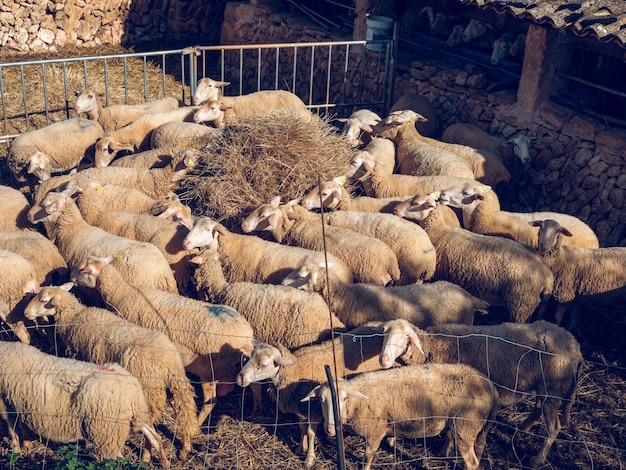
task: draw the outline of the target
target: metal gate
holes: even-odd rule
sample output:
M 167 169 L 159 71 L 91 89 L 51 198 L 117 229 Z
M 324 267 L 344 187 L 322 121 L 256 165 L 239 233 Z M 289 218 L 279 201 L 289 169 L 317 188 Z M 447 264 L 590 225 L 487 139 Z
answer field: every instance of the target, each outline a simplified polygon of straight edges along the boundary
M 366 107 L 380 113 L 387 112 L 391 96 L 393 44 L 392 39 L 376 41 L 318 42 L 308 43 L 194 47 L 175 50 L 30 61 L 0 63 L 0 142 L 8 142 L 17 135 L 75 115 L 73 109 L 74 95 L 87 89 L 104 90 L 103 105 L 135 103 L 129 91 L 136 97 L 140 89 L 143 102 L 170 95 L 189 105 L 198 79 L 207 76 L 232 83 L 225 90 L 225 95 L 239 95 L 266 89 L 286 89 L 298 94 L 312 111 L 344 118 L 355 109 Z

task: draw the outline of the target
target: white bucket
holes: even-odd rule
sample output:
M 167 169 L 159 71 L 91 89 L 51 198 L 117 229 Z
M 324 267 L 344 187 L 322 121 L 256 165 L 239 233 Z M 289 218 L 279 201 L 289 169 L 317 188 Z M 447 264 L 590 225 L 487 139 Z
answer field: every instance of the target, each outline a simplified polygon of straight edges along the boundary
M 390 39 L 393 31 L 394 20 L 391 18 L 383 16 L 370 16 L 366 18 L 366 28 L 367 26 L 366 37 L 366 41 L 373 41 Z M 375 44 L 367 44 L 365 48 L 375 51 L 381 51 L 385 45 L 381 43 Z

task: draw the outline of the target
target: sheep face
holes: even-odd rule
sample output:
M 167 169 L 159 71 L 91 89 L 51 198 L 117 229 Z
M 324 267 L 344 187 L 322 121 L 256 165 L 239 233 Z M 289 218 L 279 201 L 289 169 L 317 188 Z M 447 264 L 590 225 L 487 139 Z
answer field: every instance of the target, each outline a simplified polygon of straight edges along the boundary
M 310 263 L 305 263 L 297 269 L 288 274 L 282 281 L 282 285 L 293 287 L 301 290 L 313 292 L 321 292 L 322 288 L 322 283 L 325 267 L 324 265 L 318 265 Z M 335 263 L 329 262 L 329 270 Z
M 280 384 L 280 366 L 289 366 L 295 364 L 294 360 L 288 359 L 283 357 L 277 348 L 267 344 L 254 341 L 254 348 L 248 361 L 237 376 L 237 384 L 242 387 L 269 379 L 277 386 Z
M 194 114 L 193 119 L 195 123 L 212 122 L 220 120 L 224 117 L 224 112 L 221 101 L 217 100 L 211 100 L 200 108 Z
M 487 25 L 485 22 L 475 19 L 471 19 L 467 26 L 465 27 L 462 38 L 463 42 L 467 43 L 471 41 L 484 35 L 487 31 Z
M 63 292 L 68 292 L 72 287 L 74 283 L 67 283 L 60 286 L 47 286 L 41 289 L 39 293 L 29 302 L 24 311 L 25 317 L 30 320 L 45 316 L 53 316 L 57 313 L 57 309 L 60 305 Z
M 273 231 L 278 227 L 283 217 L 283 213 L 279 207 L 280 202 L 280 198 L 275 198 L 268 204 L 262 204 L 250 213 L 241 223 L 241 228 L 244 233 L 249 233 L 253 231 L 264 231 L 262 230 Z
M 229 85 L 231 82 L 218 81 L 205 77 L 198 81 L 196 89 L 192 98 L 193 105 L 199 105 L 209 100 L 215 100 L 219 99 L 221 92 L 220 88 Z
M 532 226 L 539 227 L 538 238 L 538 251 L 542 256 L 551 251 L 557 244 L 560 235 L 572 237 L 572 233 L 564 227 L 561 226 L 557 221 L 550 219 L 545 220 L 528 222 Z
M 491 187 L 487 185 L 466 183 L 466 184 L 455 186 L 441 191 L 439 197 L 439 202 L 452 207 L 458 208 L 462 208 L 466 206 L 471 206 L 485 198 L 481 195 L 491 189 Z
M 397 204 L 394 208 L 393 213 L 396 215 L 410 220 L 419 221 L 425 220 L 435 208 L 437 203 L 438 195 L 432 193 L 429 195 L 417 195 L 403 202 Z
M 96 286 L 98 276 L 104 266 L 113 262 L 114 258 L 110 257 L 103 258 L 99 257 L 88 257 L 88 258 L 80 262 L 72 271 L 70 275 L 70 281 L 77 285 L 90 288 L 95 288 Z
M 411 347 L 415 347 L 425 356 L 424 350 L 418 337 L 411 324 L 407 321 L 402 319 L 386 321 L 382 326 L 384 334 L 383 346 L 379 358 L 379 362 L 382 368 L 386 369 L 392 367 L 397 358 L 408 352 Z
M 27 173 L 32 175 L 36 177 L 40 183 L 49 179 L 50 179 L 52 170 L 49 156 L 39 151 L 30 157 Z
M 88 113 L 96 111 L 98 106 L 97 103 L 98 98 L 96 93 L 91 91 L 87 91 L 78 95 L 75 106 L 75 110 L 77 114 L 84 113 Z
M 220 232 L 225 230 L 220 224 L 206 217 L 199 217 L 195 219 L 194 224 L 190 231 L 183 240 L 183 248 L 186 250 L 190 250 L 196 248 L 204 248 L 216 251 L 218 250 L 218 235 Z
M 321 183 L 319 186 L 314 188 L 300 200 L 300 205 L 308 210 L 319 209 L 323 207 L 332 210 L 336 209 L 341 201 L 342 191 L 342 187 L 346 181 L 346 177 L 341 177 L 333 180 Z
M 66 195 L 62 192 L 57 192 L 51 191 L 45 195 L 41 202 L 32 206 L 27 215 L 29 222 L 35 224 L 39 222 L 56 222 L 59 217 L 65 208 L 67 202 Z

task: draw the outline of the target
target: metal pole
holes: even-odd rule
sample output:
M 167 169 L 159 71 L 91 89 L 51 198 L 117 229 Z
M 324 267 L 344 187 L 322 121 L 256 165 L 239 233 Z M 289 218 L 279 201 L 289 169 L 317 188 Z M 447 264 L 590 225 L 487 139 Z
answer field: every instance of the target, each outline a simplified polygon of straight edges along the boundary
M 325 365 L 325 369 L 331 393 L 331 397 L 333 402 L 333 412 L 335 421 L 337 454 L 338 454 L 337 462 L 338 470 L 344 470 L 345 466 L 342 429 L 338 404 L 337 395 L 332 374 L 331 373 L 329 365 Z

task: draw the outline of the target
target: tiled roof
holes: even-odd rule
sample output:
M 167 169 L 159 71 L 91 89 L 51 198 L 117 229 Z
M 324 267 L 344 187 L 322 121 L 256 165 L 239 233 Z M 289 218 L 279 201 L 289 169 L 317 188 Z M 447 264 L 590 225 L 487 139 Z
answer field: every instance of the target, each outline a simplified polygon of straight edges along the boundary
M 603 42 L 608 43 L 612 42 L 626 48 L 626 0 L 577 0 L 573 1 L 559 0 L 458 0 L 461 4 L 477 6 L 482 9 L 492 9 L 500 13 L 510 13 L 520 18 L 532 20 L 540 24 L 547 24 L 559 29 L 566 28 L 580 36 L 592 36 Z

